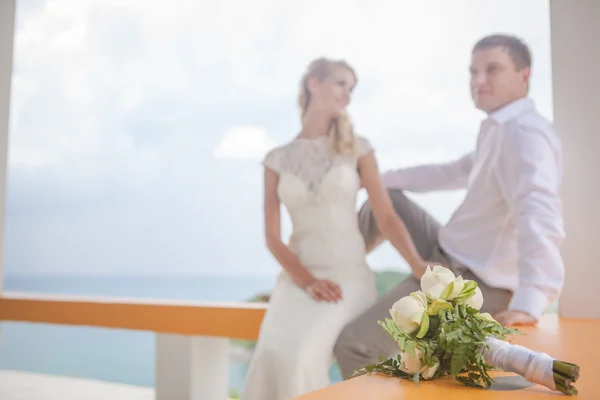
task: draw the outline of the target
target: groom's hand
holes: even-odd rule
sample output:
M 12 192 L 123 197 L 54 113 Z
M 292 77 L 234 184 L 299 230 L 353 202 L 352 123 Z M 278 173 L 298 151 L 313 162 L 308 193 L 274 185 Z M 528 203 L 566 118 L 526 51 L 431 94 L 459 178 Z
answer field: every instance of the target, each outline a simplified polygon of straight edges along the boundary
M 493 318 L 502 325 L 506 326 L 533 325 L 538 321 L 532 316 L 524 312 L 512 310 L 506 310 L 497 314 Z

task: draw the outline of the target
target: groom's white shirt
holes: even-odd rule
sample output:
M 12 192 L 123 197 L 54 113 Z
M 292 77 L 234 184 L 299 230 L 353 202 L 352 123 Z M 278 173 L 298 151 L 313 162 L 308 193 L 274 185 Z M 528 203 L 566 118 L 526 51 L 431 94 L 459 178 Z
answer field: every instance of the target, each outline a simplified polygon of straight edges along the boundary
M 466 189 L 465 199 L 439 233 L 439 243 L 443 250 L 470 270 L 489 286 L 507 289 L 514 292 L 508 309 L 524 311 L 538 318 L 549 304 L 560 296 L 564 280 L 564 266 L 559 249 L 565 237 L 562 213 L 562 204 L 559 193 L 562 179 L 562 148 L 560 140 L 551 123 L 538 113 L 530 99 L 526 98 L 516 101 L 491 114 L 482 123 L 475 151 L 453 162 L 420 166 L 390 171 L 382 174 L 386 187 L 418 192 L 441 190 Z

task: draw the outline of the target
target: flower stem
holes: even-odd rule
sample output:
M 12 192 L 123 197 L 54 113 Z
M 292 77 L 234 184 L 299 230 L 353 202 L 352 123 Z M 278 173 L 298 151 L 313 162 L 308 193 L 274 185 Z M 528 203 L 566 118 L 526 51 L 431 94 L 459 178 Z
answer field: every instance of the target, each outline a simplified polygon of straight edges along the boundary
M 568 385 L 566 384 L 557 384 L 556 387 L 557 391 L 558 391 L 566 395 L 574 395 L 578 393 L 576 388 L 569 383 Z
M 572 395 L 577 394 L 577 389 L 571 385 L 576 382 L 579 377 L 579 366 L 575 364 L 570 363 L 557 360 L 554 360 L 553 365 L 553 372 L 555 385 L 557 390 L 567 395 Z
M 578 365 L 558 360 L 554 360 L 553 365 L 553 371 L 570 378 L 574 381 L 578 380 L 580 368 Z

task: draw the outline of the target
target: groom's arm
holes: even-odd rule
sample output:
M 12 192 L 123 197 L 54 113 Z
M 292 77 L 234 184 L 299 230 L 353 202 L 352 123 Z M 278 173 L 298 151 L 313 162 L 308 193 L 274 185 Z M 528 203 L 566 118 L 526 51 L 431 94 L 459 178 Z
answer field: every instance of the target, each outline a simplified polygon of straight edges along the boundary
M 560 296 L 564 280 L 564 267 L 560 249 L 565 236 L 562 212 L 562 204 L 559 192 L 562 176 L 559 148 L 551 145 L 551 136 L 537 128 L 521 127 L 512 132 L 507 132 L 500 154 L 497 175 L 499 186 L 510 209 L 511 217 L 517 232 L 519 284 L 512 298 L 507 310 L 525 313 L 537 321 L 548 305 Z
M 430 164 L 393 170 L 388 171 L 382 174 L 382 180 L 387 189 L 399 189 L 414 192 L 424 192 L 440 190 L 452 190 L 465 189 L 467 186 L 468 178 L 472 168 L 474 156 L 474 151 L 456 160 L 446 163 Z

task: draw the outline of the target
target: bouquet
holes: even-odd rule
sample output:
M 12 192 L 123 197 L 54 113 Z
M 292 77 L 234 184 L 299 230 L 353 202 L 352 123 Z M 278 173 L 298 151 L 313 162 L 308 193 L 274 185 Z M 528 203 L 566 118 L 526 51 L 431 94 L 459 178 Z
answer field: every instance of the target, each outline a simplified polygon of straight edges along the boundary
M 444 376 L 451 375 L 458 381 L 467 386 L 483 388 L 489 388 L 493 381 L 487 371 L 496 369 L 517 373 L 533 384 L 539 384 L 568 395 L 576 394 L 577 390 L 572 385 L 579 377 L 579 366 L 554 359 L 545 353 L 539 353 L 504 341 L 507 335 L 522 333 L 517 330 L 505 327 L 493 319 L 490 314 L 478 312 L 483 303 L 483 296 L 475 281 L 463 280 L 461 276 L 456 277 L 449 269 L 436 265 L 432 269 L 428 267 L 421 280 L 421 289 L 397 301 L 390 311 L 392 319 L 387 318 L 379 323 L 398 345 L 400 350 L 396 357 L 381 357 L 379 363 L 370 365 L 356 371 L 353 376 L 377 372 L 400 378 L 413 380 L 417 385 L 420 379 L 429 380 Z

